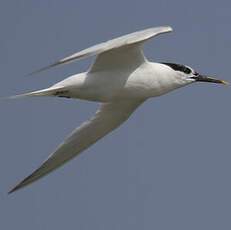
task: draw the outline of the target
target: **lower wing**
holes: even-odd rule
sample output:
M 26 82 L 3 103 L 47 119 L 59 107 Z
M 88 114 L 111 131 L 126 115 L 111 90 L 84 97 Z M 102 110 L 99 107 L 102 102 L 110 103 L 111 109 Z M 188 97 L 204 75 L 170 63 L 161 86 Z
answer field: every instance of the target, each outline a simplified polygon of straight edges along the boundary
M 79 154 L 84 150 L 93 144 L 108 133 L 112 131 L 129 118 L 132 113 L 143 101 L 127 101 L 125 102 L 109 103 L 105 103 L 101 105 L 99 109 L 93 117 L 89 120 L 83 123 L 81 126 L 74 130 L 72 134 L 58 147 L 56 151 L 49 156 L 47 160 L 43 162 L 43 164 L 30 175 L 24 179 L 8 192 L 11 193 L 37 180 L 46 175 Z

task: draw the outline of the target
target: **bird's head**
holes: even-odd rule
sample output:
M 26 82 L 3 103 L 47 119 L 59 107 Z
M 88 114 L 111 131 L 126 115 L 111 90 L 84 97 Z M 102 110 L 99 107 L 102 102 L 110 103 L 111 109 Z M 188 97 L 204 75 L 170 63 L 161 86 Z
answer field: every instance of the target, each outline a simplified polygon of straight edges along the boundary
M 223 80 L 216 79 L 212 77 L 205 75 L 200 74 L 194 70 L 190 67 L 185 65 L 172 63 L 161 63 L 168 66 L 173 69 L 173 70 L 178 72 L 181 78 L 186 82 L 208 82 L 212 83 L 225 84 L 225 85 L 229 84 L 229 83 Z

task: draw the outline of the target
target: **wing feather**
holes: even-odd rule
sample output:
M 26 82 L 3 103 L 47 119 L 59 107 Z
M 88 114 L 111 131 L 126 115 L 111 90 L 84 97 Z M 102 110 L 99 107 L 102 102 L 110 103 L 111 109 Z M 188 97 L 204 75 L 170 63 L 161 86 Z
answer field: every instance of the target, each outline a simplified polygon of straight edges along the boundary
M 11 193 L 35 181 L 49 173 L 62 165 L 71 159 L 79 154 L 84 150 L 93 144 L 98 140 L 116 128 L 127 119 L 132 113 L 143 101 L 128 101 L 130 102 L 109 103 L 105 103 L 101 105 L 99 109 L 96 113 L 94 117 L 89 120 L 85 122 L 79 127 L 73 131 L 73 132 L 57 149 L 54 153 L 52 153 L 44 163 L 30 175 L 23 180 L 14 187 L 9 193 Z
M 139 31 L 122 36 L 102 43 L 96 45 L 83 50 L 73 54 L 58 61 L 46 67 L 40 69 L 31 73 L 31 74 L 38 73 L 40 72 L 56 66 L 69 63 L 76 60 L 86 58 L 92 56 L 101 54 L 112 50 L 130 46 L 133 45 L 132 48 L 136 45 L 141 46 L 139 45 L 143 43 L 149 39 L 160 34 L 170 32 L 172 31 L 172 28 L 168 26 L 164 26 L 160 27 L 155 27 Z

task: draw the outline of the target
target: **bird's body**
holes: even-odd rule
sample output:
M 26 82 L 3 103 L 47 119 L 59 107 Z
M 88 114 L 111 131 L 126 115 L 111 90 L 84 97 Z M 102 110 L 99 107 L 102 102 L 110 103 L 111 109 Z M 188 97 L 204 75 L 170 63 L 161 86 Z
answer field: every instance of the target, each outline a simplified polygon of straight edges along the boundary
M 224 81 L 213 79 L 199 74 L 189 67 L 182 65 L 170 63 L 159 63 L 149 62 L 143 54 L 142 45 L 145 41 L 159 34 L 169 32 L 173 29 L 169 27 L 156 27 L 126 35 L 86 49 L 63 59 L 49 67 L 67 63 L 76 59 L 84 58 L 90 56 L 97 55 L 96 59 L 94 63 L 87 72 L 74 75 L 46 89 L 36 91 L 24 94 L 21 96 L 54 96 L 87 100 L 92 101 L 101 102 L 101 106 L 94 116 L 89 120 L 85 122 L 72 133 L 42 165 L 9 192 L 12 192 L 33 182 L 60 166 L 83 151 L 111 131 L 127 120 L 134 110 L 148 98 L 162 95 L 180 87 L 187 85 L 196 81 L 204 81 L 218 83 L 225 83 Z M 37 71 L 39 72 L 48 68 L 47 67 Z
M 152 97 L 159 96 L 182 86 L 191 83 L 191 81 L 185 81 L 179 77 L 175 76 L 175 71 L 165 65 L 158 63 L 153 63 L 147 61 L 139 66 L 138 68 L 124 71 L 110 70 L 112 71 L 103 71 L 90 73 L 86 72 L 74 75 L 54 85 L 50 89 L 57 89 L 57 91 L 52 93 L 56 96 L 81 99 L 85 100 L 103 102 L 108 102 L 124 100 L 135 100 L 146 99 Z

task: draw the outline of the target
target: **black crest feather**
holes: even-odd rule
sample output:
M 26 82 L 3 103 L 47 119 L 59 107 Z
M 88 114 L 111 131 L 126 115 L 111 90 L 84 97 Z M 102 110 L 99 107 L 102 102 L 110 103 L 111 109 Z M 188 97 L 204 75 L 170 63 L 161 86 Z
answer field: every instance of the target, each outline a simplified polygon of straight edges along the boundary
M 191 69 L 186 66 L 181 64 L 169 63 L 160 63 L 163 64 L 168 65 L 170 67 L 174 70 L 183 72 L 187 74 L 190 74 L 192 72 Z

